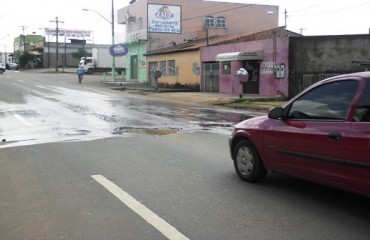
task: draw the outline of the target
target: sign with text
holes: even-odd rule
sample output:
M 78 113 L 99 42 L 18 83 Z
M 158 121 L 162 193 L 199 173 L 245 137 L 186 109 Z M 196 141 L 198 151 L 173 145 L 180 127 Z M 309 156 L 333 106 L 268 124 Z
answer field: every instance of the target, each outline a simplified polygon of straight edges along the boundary
M 91 31 L 89 30 L 68 29 L 67 29 L 58 28 L 58 34 L 59 36 L 74 37 L 90 37 L 91 35 Z M 48 35 L 54 35 L 54 37 L 57 33 L 55 28 L 45 28 L 45 34 Z
M 128 47 L 124 44 L 114 44 L 116 45 L 112 45 L 109 50 L 110 51 L 110 55 L 117 57 L 126 55 L 128 52 Z
M 148 32 L 159 33 L 166 33 L 181 34 L 181 6 L 173 5 L 148 4 Z

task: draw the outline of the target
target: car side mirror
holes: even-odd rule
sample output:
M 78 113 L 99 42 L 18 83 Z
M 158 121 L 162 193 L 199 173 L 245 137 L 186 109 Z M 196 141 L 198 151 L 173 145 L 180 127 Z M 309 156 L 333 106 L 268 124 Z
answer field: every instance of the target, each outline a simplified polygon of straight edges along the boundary
M 272 119 L 283 119 L 284 117 L 284 109 L 281 107 L 275 107 L 271 109 L 270 109 L 268 113 L 268 117 Z

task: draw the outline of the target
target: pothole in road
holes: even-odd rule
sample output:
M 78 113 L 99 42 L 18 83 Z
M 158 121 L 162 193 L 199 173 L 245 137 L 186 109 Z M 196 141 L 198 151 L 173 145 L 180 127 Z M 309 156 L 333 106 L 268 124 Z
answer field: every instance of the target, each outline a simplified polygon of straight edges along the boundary
M 177 130 L 171 129 L 152 129 L 140 128 L 136 128 L 118 127 L 120 128 L 116 128 L 113 134 L 121 134 L 125 133 L 138 134 L 157 135 L 163 135 L 176 134 L 177 132 Z

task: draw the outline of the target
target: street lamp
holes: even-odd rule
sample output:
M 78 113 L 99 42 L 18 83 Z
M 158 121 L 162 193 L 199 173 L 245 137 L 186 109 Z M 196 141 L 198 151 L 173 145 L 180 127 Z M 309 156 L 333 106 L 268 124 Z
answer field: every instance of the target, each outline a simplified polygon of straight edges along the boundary
M 4 58 L 5 62 L 5 66 L 9 65 L 8 64 L 8 60 L 7 47 L 7 39 L 9 35 L 10 37 L 10 34 L 6 34 L 6 36 L 1 38 L 2 40 L 4 37 L 5 41 L 4 47 L 5 53 L 5 60 Z
M 113 0 L 112 1 L 111 3 L 112 9 L 111 8 L 112 13 L 112 17 L 111 21 L 110 21 L 100 13 L 98 11 L 90 9 L 87 9 L 85 8 L 81 10 L 86 11 L 91 11 L 96 13 L 106 21 L 111 24 L 111 28 L 112 34 L 111 32 L 112 40 L 112 45 L 116 44 L 115 43 L 114 37 L 115 39 L 114 30 L 114 4 Z M 115 83 L 115 58 L 116 57 L 112 56 L 112 82 Z

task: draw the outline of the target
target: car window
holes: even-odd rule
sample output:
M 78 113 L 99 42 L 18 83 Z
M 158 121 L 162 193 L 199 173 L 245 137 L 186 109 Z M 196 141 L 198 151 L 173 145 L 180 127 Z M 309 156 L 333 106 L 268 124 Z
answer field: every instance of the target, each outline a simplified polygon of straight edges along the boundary
M 329 83 L 319 86 L 313 89 L 300 97 L 292 103 L 288 116 L 289 119 L 307 119 L 330 120 L 344 120 L 348 111 L 355 94 L 358 87 L 358 82 L 354 80 L 348 80 L 346 81 L 341 81 Z
M 361 95 L 360 101 L 356 109 L 355 115 L 353 120 L 355 121 L 364 122 L 370 122 L 370 82 L 368 81 L 367 80 L 362 96 Z

